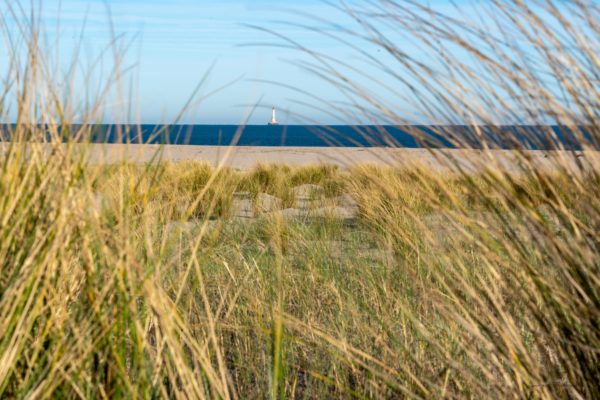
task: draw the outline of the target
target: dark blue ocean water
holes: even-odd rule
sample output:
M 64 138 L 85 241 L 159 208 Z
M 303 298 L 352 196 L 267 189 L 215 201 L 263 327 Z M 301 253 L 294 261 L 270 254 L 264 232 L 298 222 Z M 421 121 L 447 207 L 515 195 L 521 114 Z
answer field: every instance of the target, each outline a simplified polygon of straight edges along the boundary
M 209 145 L 268 146 L 299 146 L 304 147 L 327 146 L 362 147 L 394 147 L 417 148 L 424 146 L 450 148 L 480 148 L 483 137 L 491 147 L 507 148 L 554 149 L 560 144 L 566 149 L 579 149 L 581 141 L 574 132 L 554 126 L 513 126 L 491 127 L 439 126 L 362 126 L 340 125 L 336 126 L 292 125 L 286 126 L 250 125 L 246 126 L 224 125 L 94 125 L 91 138 L 92 142 L 117 143 L 133 142 L 169 144 Z M 65 138 L 77 131 L 79 127 L 73 126 L 64 130 Z M 592 141 L 589 130 L 579 128 L 587 140 Z
M 358 147 L 367 146 L 382 146 L 419 147 L 418 141 L 404 130 L 392 127 L 356 126 L 317 126 L 295 125 L 284 126 L 254 125 L 243 126 L 229 125 L 178 125 L 169 127 L 149 125 L 142 125 L 138 127 L 129 127 L 127 134 L 115 127 L 103 126 L 97 126 L 93 140 L 114 143 L 123 141 L 199 145 L 275 146 L 299 146 L 303 147 L 330 146 Z

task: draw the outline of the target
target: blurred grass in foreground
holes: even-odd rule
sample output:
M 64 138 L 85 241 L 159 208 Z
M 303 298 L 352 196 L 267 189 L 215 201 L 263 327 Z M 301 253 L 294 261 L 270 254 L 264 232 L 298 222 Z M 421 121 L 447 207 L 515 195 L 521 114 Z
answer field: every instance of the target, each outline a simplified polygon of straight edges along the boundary
M 249 172 L 217 171 L 200 163 L 85 167 L 59 154 L 41 162 L 19 158 L 16 148 L 6 159 L 2 172 L 2 189 L 13 194 L 2 198 L 2 258 L 2 390 L 5 395 L 100 396 L 263 396 L 278 381 L 278 393 L 287 395 L 385 397 L 407 394 L 415 396 L 565 395 L 586 389 L 593 394 L 597 372 L 598 268 L 599 175 L 594 171 L 568 179 L 559 173 L 527 177 L 500 176 L 490 171 L 467 177 L 456 174 L 435 174 L 416 168 L 398 169 L 366 166 L 345 170 L 324 166 L 305 167 L 259 166 Z M 348 224 L 335 218 L 284 218 L 275 211 L 252 219 L 236 219 L 226 207 L 239 189 L 282 196 L 296 185 L 325 183 L 356 199 L 359 212 L 355 223 Z
M 0 396 L 10 398 L 154 398 L 354 397 L 599 398 L 600 303 L 599 282 L 600 187 L 598 170 L 588 162 L 586 149 L 575 164 L 566 163 L 559 152 L 552 173 L 538 171 L 524 150 L 514 150 L 519 160 L 517 172 L 494 168 L 494 152 L 483 152 L 478 173 L 459 171 L 442 175 L 425 169 L 360 166 L 343 171 L 326 165 L 302 168 L 263 165 L 245 173 L 198 164 L 88 165 L 85 148 L 69 139 L 89 137 L 89 124 L 101 119 L 107 97 L 101 95 L 82 110 L 72 105 L 46 62 L 35 19 L 19 19 L 27 47 L 11 53 L 14 62 L 3 85 L 2 119 L 17 115 L 8 143 L 3 141 L 0 170 Z M 440 36 L 473 52 L 479 49 L 499 51 L 497 59 L 478 53 L 487 78 L 496 78 L 532 117 L 573 128 L 585 126 L 594 140 L 598 138 L 598 60 L 593 49 L 598 37 L 594 3 L 573 2 L 574 18 L 586 24 L 583 36 L 556 37 L 522 2 L 497 2 L 500 11 L 510 9 L 501 20 L 550 59 L 551 84 L 568 89 L 558 102 L 529 64 L 510 63 L 519 53 L 505 53 L 486 31 L 471 30 L 481 47 L 469 47 L 451 27 L 461 22 L 447 18 L 447 25 L 432 23 L 401 7 L 391 10 L 408 17 L 396 22 L 424 28 L 419 35 L 439 51 L 437 60 L 448 61 Z M 327 214 L 318 218 L 289 218 L 277 212 L 242 221 L 231 214 L 234 192 L 245 192 L 254 204 L 262 193 L 278 197 L 282 208 L 294 206 L 294 187 L 304 184 L 320 185 L 326 200 L 348 194 L 355 200 L 358 214 L 350 224 Z M 444 115 L 450 109 L 462 121 L 490 123 L 490 110 L 503 105 L 492 84 L 483 86 L 475 74 L 462 74 L 459 82 L 443 79 L 438 86 L 422 86 L 449 108 L 429 110 Z M 434 80 L 441 78 L 414 60 L 400 57 L 403 67 Z M 528 28 L 537 28 L 538 37 L 570 45 L 550 49 L 531 35 Z M 117 67 L 101 94 L 121 84 Z M 448 76 L 471 70 L 457 59 Z M 393 53 L 393 45 L 375 36 L 382 48 Z M 72 122 L 84 120 L 77 133 L 69 131 Z M 460 86 L 472 78 L 472 92 Z M 431 106 L 431 96 L 419 100 Z M 377 108 L 374 97 L 364 98 Z

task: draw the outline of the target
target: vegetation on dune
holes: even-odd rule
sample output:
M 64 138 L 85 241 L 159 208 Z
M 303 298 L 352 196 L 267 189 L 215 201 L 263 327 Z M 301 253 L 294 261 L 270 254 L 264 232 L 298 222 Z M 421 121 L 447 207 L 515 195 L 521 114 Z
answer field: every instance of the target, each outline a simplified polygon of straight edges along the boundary
M 0 396 L 10 398 L 207 398 L 350 397 L 599 398 L 600 364 L 600 174 L 585 154 L 568 163 L 559 152 L 549 159 L 554 171 L 542 172 L 519 148 L 517 171 L 498 168 L 493 152 L 484 152 L 476 173 L 462 170 L 449 153 L 435 153 L 455 172 L 437 173 L 422 167 L 358 166 L 344 170 L 326 165 L 299 167 L 260 165 L 250 171 L 236 171 L 197 163 L 89 165 L 84 144 L 63 140 L 76 108 L 62 103 L 56 76 L 49 74 L 34 22 L 19 22 L 31 41 L 24 63 L 13 63 L 0 109 L 6 121 L 10 105 L 17 105 L 17 125 L 11 127 L 10 142 L 1 143 L 0 182 Z M 365 23 L 366 37 L 397 57 L 407 71 L 423 77 L 421 102 L 434 114 L 486 123 L 502 104 L 506 116 L 520 107 L 531 116 L 575 129 L 584 125 L 594 141 L 599 137 L 597 119 L 600 99 L 597 82 L 598 6 L 582 1 L 568 3 L 570 13 L 559 34 L 546 18 L 562 19 L 551 1 L 532 9 L 518 0 L 493 2 L 502 31 L 526 40 L 546 64 L 520 62 L 518 48 L 506 53 L 507 41 L 414 3 L 381 1 L 385 14 L 346 10 L 361 21 L 385 17 L 438 50 L 437 67 L 448 68 L 443 80 L 420 62 L 393 52 L 398 48 Z M 256 219 L 235 217 L 236 194 L 243 193 L 255 207 L 263 194 L 278 197 L 280 210 L 295 206 L 298 186 L 317 185 L 321 193 L 303 200 L 327 202 L 347 194 L 358 211 L 351 222 L 332 216 L 299 218 L 264 209 Z M 444 50 L 450 41 L 481 61 L 473 67 L 451 58 Z M 391 117 L 395 111 L 356 87 L 344 87 Z M 86 121 L 98 120 L 103 98 L 87 108 Z M 88 137 L 89 126 L 78 125 L 78 138 Z M 533 65 L 547 65 L 542 81 Z M 503 104 L 505 93 L 513 94 L 516 104 Z M 351 83 L 342 73 L 331 78 Z M 461 89 L 465 102 L 451 95 Z M 119 83 L 116 71 L 107 84 Z
M 65 161 L 56 155 L 35 172 L 26 173 L 35 163 L 11 156 L 2 175 L 5 188 L 19 175 L 22 189 L 3 231 L 3 320 L 4 394 L 15 396 L 46 393 L 55 395 L 170 396 L 186 393 L 201 396 L 262 396 L 271 389 L 292 396 L 385 397 L 406 394 L 414 396 L 540 394 L 566 395 L 587 383 L 596 368 L 597 315 L 592 303 L 597 293 L 597 236 L 592 228 L 598 220 L 598 176 L 594 173 L 567 182 L 562 175 L 519 177 L 489 185 L 493 172 L 466 179 L 460 175 L 432 173 L 418 168 L 399 169 L 363 166 L 344 171 L 324 166 L 301 168 L 260 166 L 249 172 L 216 171 L 204 164 L 156 165 L 153 174 L 142 166 L 74 167 L 68 177 L 48 172 Z M 360 211 L 356 222 L 349 225 L 334 218 L 284 219 L 275 211 L 250 220 L 236 218 L 222 205 L 233 204 L 233 192 L 255 186 L 269 193 L 283 193 L 280 182 L 300 184 L 333 181 L 354 198 Z M 209 184 L 210 176 L 225 177 Z M 8 217 L 9 203 L 2 208 Z

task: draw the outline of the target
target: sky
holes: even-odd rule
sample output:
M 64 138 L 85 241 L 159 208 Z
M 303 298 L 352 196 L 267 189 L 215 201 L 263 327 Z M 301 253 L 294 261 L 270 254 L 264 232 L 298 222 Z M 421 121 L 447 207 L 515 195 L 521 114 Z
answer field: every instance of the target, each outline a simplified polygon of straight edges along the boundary
M 3 40 L 0 44 L 0 77 L 7 68 L 6 34 L 17 36 L 18 25 L 15 21 L 30 13 L 32 4 L 43 28 L 42 37 L 55 66 L 53 80 L 60 81 L 59 76 L 71 76 L 70 67 L 72 60 L 76 60 L 79 89 L 72 98 L 82 102 L 108 76 L 113 58 L 111 44 L 113 38 L 117 37 L 122 69 L 126 71 L 120 94 L 111 97 L 102 116 L 103 122 L 222 124 L 263 124 L 270 120 L 271 107 L 276 106 L 280 123 L 307 123 L 330 124 L 348 123 L 347 116 L 331 115 L 325 104 L 339 104 L 350 100 L 338 88 L 301 66 L 314 60 L 310 54 L 283 45 L 286 37 L 314 51 L 343 61 L 360 72 L 385 82 L 386 76 L 359 56 L 349 45 L 332 39 L 328 34 L 338 34 L 336 28 L 321 22 L 319 17 L 349 29 L 357 28 L 350 18 L 322 0 L 301 0 L 294 2 L 272 0 L 0 0 L 0 24 L 3 28 Z M 486 4 L 485 0 L 422 0 L 444 14 L 460 16 L 453 4 L 459 4 L 463 13 L 469 14 L 471 5 Z M 385 62 L 385 51 L 361 42 L 359 48 Z M 409 39 L 398 36 L 397 43 L 412 56 L 420 52 Z M 397 107 L 411 109 L 397 96 L 392 95 L 387 99 Z M 365 5 L 370 0 L 342 0 L 349 5 Z M 351 77 L 359 83 L 370 84 L 359 72 Z M 412 120 L 416 123 L 428 123 L 417 116 Z M 307 29 L 306 25 L 316 28 L 320 33 Z M 187 103 L 194 93 L 194 102 Z M 82 79 L 87 71 L 89 79 Z
M 199 98 L 183 117 L 183 122 L 215 124 L 263 123 L 270 118 L 271 106 L 277 106 L 281 122 L 301 122 L 311 120 L 324 123 L 333 122 L 330 117 L 297 104 L 300 97 L 294 90 L 263 81 L 279 82 L 327 97 L 336 98 L 335 90 L 324 86 L 322 81 L 299 67 L 297 63 L 309 57 L 298 50 L 282 48 L 283 40 L 259 28 L 263 28 L 306 44 L 315 50 L 343 58 L 348 51 L 345 46 L 291 24 L 310 21 L 312 15 L 339 21 L 345 18 L 320 0 L 301 0 L 300 6 L 287 2 L 270 0 L 43 0 L 36 12 L 40 16 L 48 46 L 61 60 L 63 72 L 67 70 L 77 44 L 82 43 L 82 50 L 77 56 L 80 69 L 88 68 L 116 34 L 127 47 L 122 65 L 130 67 L 127 84 L 127 96 L 130 122 L 157 123 L 170 122 L 176 118 L 200 82 Z M 15 28 L 8 17 L 9 30 Z M 114 118 L 107 112 L 107 119 Z M 80 40 L 83 25 L 83 41 Z

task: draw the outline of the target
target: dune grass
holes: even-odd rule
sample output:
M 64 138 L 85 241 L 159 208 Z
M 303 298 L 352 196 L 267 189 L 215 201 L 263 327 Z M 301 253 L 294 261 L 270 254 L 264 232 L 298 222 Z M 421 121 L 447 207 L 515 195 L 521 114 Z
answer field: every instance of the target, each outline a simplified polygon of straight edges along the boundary
M 422 167 L 360 166 L 344 169 L 323 165 L 300 167 L 262 164 L 246 172 L 197 163 L 89 164 L 85 144 L 91 122 L 100 120 L 107 97 L 101 96 L 82 111 L 69 102 L 46 62 L 36 19 L 18 19 L 28 49 L 9 53 L 15 58 L 3 87 L 0 109 L 4 121 L 17 114 L 0 157 L 0 397 L 13 398 L 456 398 L 597 398 L 600 378 L 600 174 L 588 157 L 598 136 L 597 25 L 597 5 L 576 1 L 567 20 L 547 1 L 543 15 L 563 21 L 560 35 L 522 1 L 494 1 L 498 25 L 514 36 L 502 38 L 412 2 L 373 2 L 387 12 L 369 14 L 348 8 L 349 15 L 366 22 L 382 18 L 425 42 L 443 75 L 419 61 L 405 57 L 373 24 L 365 23 L 362 38 L 391 53 L 404 69 L 422 82 L 422 92 L 413 94 L 437 121 L 449 115 L 478 131 L 479 122 L 495 127 L 493 119 L 525 112 L 536 122 L 549 120 L 566 129 L 586 128 L 591 138 L 578 137 L 583 150 L 574 163 L 565 162 L 566 152 L 554 153 L 551 172 L 539 170 L 522 147 L 513 151 L 519 162 L 515 171 L 498 168 L 489 138 L 479 137 L 482 153 L 476 172 L 464 171 L 450 155 L 437 154 L 455 172 L 439 173 Z M 255 218 L 236 218 L 234 208 L 237 193 L 256 203 L 262 193 L 281 199 L 280 209 L 296 206 L 295 187 L 308 184 L 320 186 L 325 203 L 346 194 L 356 202 L 357 214 L 352 222 L 327 215 L 293 219 L 280 212 L 263 212 Z M 393 104 L 383 104 L 343 75 L 327 70 L 365 103 L 342 106 L 341 113 L 378 111 L 401 124 Z M 473 67 L 449 56 L 453 44 L 480 60 Z M 526 42 L 537 52 L 530 59 L 509 44 Z M 116 69 L 103 93 L 122 83 Z M 551 83 L 539 77 L 537 65 L 545 65 Z M 570 23 L 575 19 L 583 24 L 583 32 Z M 515 102 L 505 103 L 507 93 Z
M 2 390 L 5 396 L 134 396 L 263 397 L 268 393 L 289 397 L 502 396 L 567 396 L 585 389 L 593 395 L 597 370 L 597 313 L 592 305 L 597 299 L 597 257 L 598 186 L 595 172 L 578 178 L 577 185 L 556 174 L 536 177 L 534 182 L 547 184 L 549 189 L 535 187 L 528 176 L 488 183 L 495 175 L 490 170 L 468 180 L 459 175 L 429 173 L 420 169 L 397 169 L 365 166 L 345 171 L 325 166 L 306 167 L 260 166 L 248 172 L 216 171 L 204 164 L 109 167 L 110 172 L 79 166 L 67 175 L 52 170 L 65 162 L 57 156 L 42 164 L 9 156 L 2 174 L 4 187 L 21 187 L 11 202 L 5 196 L 3 233 L 2 306 Z M 354 225 L 333 218 L 285 219 L 273 212 L 248 221 L 234 218 L 221 205 L 231 204 L 234 191 L 258 187 L 260 191 L 281 194 L 300 184 L 333 181 L 356 199 L 360 212 Z M 209 185 L 212 176 L 226 177 Z M 471 200 L 465 193 L 482 192 Z

